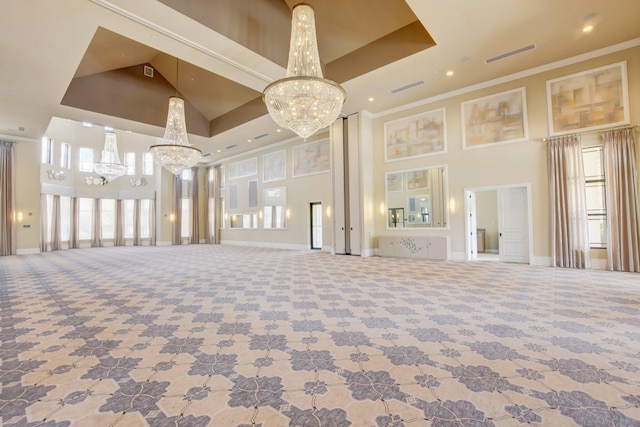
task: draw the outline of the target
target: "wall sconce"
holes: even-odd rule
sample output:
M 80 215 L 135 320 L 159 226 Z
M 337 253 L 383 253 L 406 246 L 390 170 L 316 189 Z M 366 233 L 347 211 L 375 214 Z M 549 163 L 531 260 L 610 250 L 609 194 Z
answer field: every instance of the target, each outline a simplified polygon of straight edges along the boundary
M 169 216 L 169 218 L 170 222 L 174 222 L 175 220 L 175 216 L 172 212 Z
M 20 210 L 18 213 L 17 211 L 17 220 L 18 222 L 22 222 L 23 220 L 23 214 Z
M 47 175 L 50 180 L 59 180 L 61 181 L 66 179 L 66 176 L 64 171 L 54 171 L 53 169 L 49 169 L 48 171 L 47 169 Z
M 381 215 L 384 216 L 386 215 L 386 207 L 384 202 L 382 202 L 379 207 Z
M 456 203 L 455 198 L 451 197 L 449 203 L 449 208 L 451 213 L 454 213 L 456 209 Z
M 84 178 L 87 185 L 96 185 L 100 186 L 104 185 L 108 183 L 107 179 L 103 177 L 88 176 Z
M 133 187 L 143 186 L 147 185 L 148 182 L 146 178 L 144 177 L 140 177 L 142 178 L 131 178 L 129 181 L 130 185 Z
M 258 214 L 259 218 L 262 219 L 263 219 L 263 212 L 261 209 Z
M 286 218 L 289 219 L 290 219 L 291 214 L 290 209 L 287 209 L 286 212 Z
M 326 215 L 329 219 L 331 216 L 331 207 L 329 206 L 327 206 L 326 211 Z

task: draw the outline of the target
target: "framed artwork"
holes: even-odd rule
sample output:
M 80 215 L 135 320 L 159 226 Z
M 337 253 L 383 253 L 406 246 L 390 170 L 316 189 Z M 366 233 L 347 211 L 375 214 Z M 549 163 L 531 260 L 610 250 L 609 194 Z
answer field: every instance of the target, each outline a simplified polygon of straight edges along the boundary
M 229 179 L 235 179 L 257 175 L 257 157 L 253 157 L 239 162 L 233 163 L 229 165 Z
M 312 142 L 293 147 L 293 176 L 296 177 L 321 173 L 330 171 L 330 148 L 329 139 Z
M 386 186 L 387 184 L 387 192 L 399 192 L 403 191 L 403 173 L 387 173 L 386 179 L 387 179 Z
M 443 108 L 384 123 L 385 153 L 385 161 L 388 162 L 411 158 L 446 153 L 446 128 L 445 109 Z
M 286 178 L 286 150 L 283 150 L 263 155 L 263 182 L 269 182 L 283 180 Z
M 480 148 L 492 145 L 524 141 L 528 139 L 526 100 L 525 87 L 512 90 L 461 103 L 462 118 L 463 149 L 469 149 Z
M 551 136 L 593 130 L 629 124 L 630 120 L 626 60 L 625 61 L 547 81 L 547 93 L 549 132 Z
M 429 169 L 420 170 L 405 172 L 406 180 L 406 185 L 407 191 L 422 189 L 429 189 Z

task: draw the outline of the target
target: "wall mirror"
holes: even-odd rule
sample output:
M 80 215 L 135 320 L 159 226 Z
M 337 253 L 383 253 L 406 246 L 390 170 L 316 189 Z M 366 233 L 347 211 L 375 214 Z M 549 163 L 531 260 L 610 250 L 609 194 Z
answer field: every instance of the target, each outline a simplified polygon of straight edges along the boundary
M 265 189 L 263 192 L 263 229 L 286 229 L 286 187 L 279 187 L 277 188 Z
M 257 214 L 253 213 L 254 214 L 236 214 L 230 215 L 229 222 L 230 220 L 230 228 L 235 229 L 257 229 Z
M 449 220 L 448 215 L 448 188 L 446 166 L 440 166 L 421 169 L 395 172 L 387 172 L 386 179 L 387 228 L 447 228 Z

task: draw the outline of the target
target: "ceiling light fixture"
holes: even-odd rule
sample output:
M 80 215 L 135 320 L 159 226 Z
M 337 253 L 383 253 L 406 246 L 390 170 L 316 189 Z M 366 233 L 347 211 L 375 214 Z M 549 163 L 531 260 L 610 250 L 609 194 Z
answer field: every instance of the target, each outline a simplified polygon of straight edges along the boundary
M 176 60 L 176 96 L 169 97 L 169 103 L 167 121 L 164 137 L 164 144 L 159 144 L 151 146 L 149 150 L 157 163 L 164 167 L 176 176 L 184 170 L 195 166 L 201 158 L 202 154 L 200 150 L 192 146 L 188 141 L 186 126 L 184 100 L 179 96 L 178 87 L 178 60 Z
M 263 99 L 272 118 L 278 125 L 291 130 L 301 137 L 306 139 L 318 130 L 329 126 L 339 115 L 346 96 L 344 89 L 335 82 L 323 78 L 317 45 L 315 26 L 314 11 L 308 4 L 298 4 L 293 9 L 292 24 L 288 64 L 285 78 L 277 80 L 266 87 L 263 93 Z
M 117 147 L 117 138 L 115 133 L 109 131 L 105 133 L 105 140 L 104 147 L 102 151 L 101 160 L 93 165 L 93 170 L 98 174 L 109 182 L 125 174 L 127 167 L 120 163 Z
M 591 25 L 587 25 L 581 30 L 585 33 L 588 33 L 592 31 L 593 30 L 593 26 Z

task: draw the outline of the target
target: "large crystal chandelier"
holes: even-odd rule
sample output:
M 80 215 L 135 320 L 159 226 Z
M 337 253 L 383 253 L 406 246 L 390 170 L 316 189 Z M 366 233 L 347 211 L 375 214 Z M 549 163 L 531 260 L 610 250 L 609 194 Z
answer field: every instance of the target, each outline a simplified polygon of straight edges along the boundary
M 315 27 L 314 11 L 309 5 L 299 4 L 293 10 L 291 37 L 287 71 L 284 79 L 277 80 L 266 87 L 263 93 L 263 99 L 272 118 L 278 125 L 291 130 L 305 139 L 318 130 L 328 126 L 338 117 L 345 99 L 345 90 L 335 82 L 323 78 L 318 52 Z
M 117 146 L 117 138 L 115 132 L 105 132 L 105 141 L 104 148 L 102 151 L 101 160 L 93 165 L 93 170 L 98 174 L 103 177 L 109 182 L 125 174 L 126 168 L 120 161 Z
M 156 162 L 168 170 L 175 175 L 180 174 L 183 170 L 195 166 L 201 158 L 201 151 L 189 144 L 186 128 L 184 100 L 178 96 L 174 96 L 169 99 L 167 122 L 164 137 L 164 144 L 153 145 L 149 149 Z

